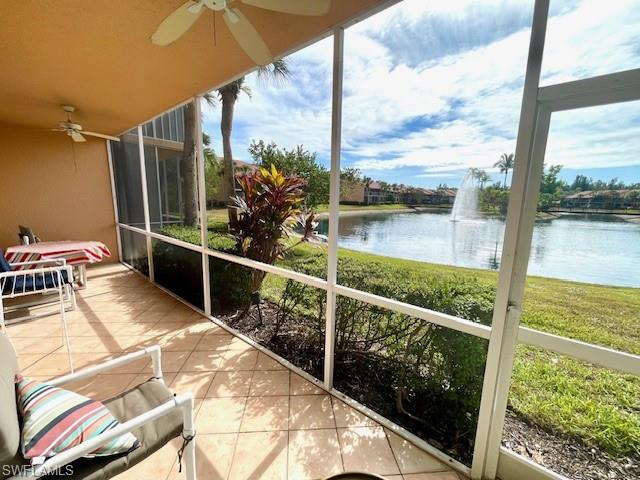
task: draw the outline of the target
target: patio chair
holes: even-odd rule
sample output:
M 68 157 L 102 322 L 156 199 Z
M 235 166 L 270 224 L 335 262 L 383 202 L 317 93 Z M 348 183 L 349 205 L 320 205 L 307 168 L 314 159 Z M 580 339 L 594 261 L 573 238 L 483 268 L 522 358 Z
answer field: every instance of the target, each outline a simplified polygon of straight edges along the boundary
M 146 382 L 103 403 L 121 424 L 50 458 L 40 465 L 26 468 L 18 476 L 15 471 L 21 466 L 29 466 L 29 462 L 22 457 L 20 447 L 21 425 L 18 412 L 14 379 L 18 371 L 17 356 L 9 338 L 0 333 L 0 467 L 0 479 L 22 480 L 32 478 L 62 478 L 52 474 L 48 477 L 46 472 L 65 471 L 64 478 L 71 480 L 106 480 L 124 472 L 148 457 L 173 439 L 182 436 L 183 444 L 177 455 L 180 461 L 184 460 L 186 480 L 196 480 L 194 400 L 190 393 L 175 395 L 165 386 L 161 366 L 161 351 L 159 346 L 149 347 L 47 382 L 53 386 L 60 387 L 70 382 L 84 379 L 145 357 L 152 357 L 153 377 Z M 82 458 L 88 453 L 122 435 L 131 431 L 142 445 L 129 453 L 105 457 Z M 7 475 L 5 471 L 12 470 L 13 465 L 13 472 Z M 68 465 L 74 468 L 63 469 Z
M 71 303 L 71 308 L 75 310 L 75 294 L 73 286 L 73 277 L 71 267 L 66 265 L 66 261 L 62 259 L 21 262 L 10 264 L 6 259 L 2 250 L 0 250 L 0 332 L 7 333 L 6 325 L 42 316 L 42 314 L 34 315 L 6 320 L 4 300 L 38 294 L 52 294 L 57 293 L 60 306 L 60 313 L 64 339 L 67 350 L 70 369 L 73 373 L 73 364 L 67 329 L 65 299 L 69 299 Z M 21 305 L 17 308 L 29 307 L 42 304 L 42 302 L 34 302 Z M 16 270 L 16 266 L 24 269 Z

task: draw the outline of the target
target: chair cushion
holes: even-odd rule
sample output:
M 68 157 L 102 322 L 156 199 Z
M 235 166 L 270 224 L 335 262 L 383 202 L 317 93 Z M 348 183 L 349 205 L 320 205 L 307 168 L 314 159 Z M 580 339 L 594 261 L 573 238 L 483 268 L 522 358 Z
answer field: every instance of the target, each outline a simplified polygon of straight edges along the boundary
M 59 282 L 57 273 L 51 272 L 42 274 L 28 275 L 23 277 L 9 278 L 2 285 L 2 293 L 9 294 L 12 292 L 31 292 L 46 289 L 53 289 L 59 287 Z M 61 274 L 63 284 L 70 284 L 67 271 L 62 271 Z
M 0 248 L 0 273 L 4 272 L 8 272 L 12 271 L 12 267 L 11 266 L 4 255 L 4 251 Z
M 168 414 L 144 425 L 132 433 L 140 440 L 142 446 L 125 455 L 87 459 L 79 459 L 73 463 L 73 474 L 69 480 L 107 480 L 127 470 L 153 454 L 171 440 L 179 436 L 183 429 L 182 414 L 178 409 Z M 125 422 L 173 399 L 173 394 L 160 380 L 152 379 L 104 403 L 120 422 Z M 52 476 L 42 477 L 51 480 L 61 478 Z
M 16 463 L 11 461 L 19 454 L 20 440 L 20 433 L 16 399 L 15 382 L 15 377 L 18 373 L 18 366 L 17 357 L 13 346 L 5 334 L 0 333 L 0 466 Z
M 24 459 L 32 459 L 38 457 L 51 457 L 116 427 L 119 423 L 111 412 L 102 403 L 70 391 L 26 378 L 19 378 L 17 383 L 18 407 L 23 421 L 21 437 L 21 449 Z M 127 453 L 140 445 L 133 434 L 127 433 L 99 447 L 84 456 L 91 457 Z

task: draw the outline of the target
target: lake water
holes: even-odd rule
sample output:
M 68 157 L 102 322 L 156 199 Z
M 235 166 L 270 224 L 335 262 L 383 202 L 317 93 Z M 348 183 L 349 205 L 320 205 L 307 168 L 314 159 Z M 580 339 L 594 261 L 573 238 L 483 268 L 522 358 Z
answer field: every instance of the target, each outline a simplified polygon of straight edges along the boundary
M 393 257 L 466 267 L 499 270 L 505 226 L 505 219 L 493 216 L 469 221 L 451 222 L 449 212 L 417 212 L 413 213 L 388 213 L 342 216 L 339 223 L 339 246 L 346 248 Z M 640 224 L 628 222 L 611 215 L 585 215 L 567 214 L 551 220 L 537 220 L 535 225 L 528 274 L 584 282 L 608 285 L 640 287 Z M 323 220 L 319 228 L 320 233 L 327 233 L 327 220 Z

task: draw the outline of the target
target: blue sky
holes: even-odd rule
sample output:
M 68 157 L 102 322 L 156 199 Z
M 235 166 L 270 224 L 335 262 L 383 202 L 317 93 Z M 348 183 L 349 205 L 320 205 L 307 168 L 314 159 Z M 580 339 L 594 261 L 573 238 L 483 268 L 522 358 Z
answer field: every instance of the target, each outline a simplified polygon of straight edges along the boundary
M 486 168 L 495 180 L 503 178 L 492 166 L 503 152 L 514 151 L 526 62 L 533 1 L 407 0 L 347 29 L 345 40 L 345 61 L 342 166 L 358 167 L 364 174 L 386 182 L 432 187 L 442 183 L 457 186 L 468 167 Z M 319 160 L 328 165 L 330 146 L 332 42 L 329 37 L 288 57 L 292 77 L 285 85 L 264 85 L 252 74 L 247 80 L 253 91 L 253 98 L 241 97 L 234 120 L 233 147 L 235 158 L 249 160 L 247 149 L 252 139 L 263 139 L 290 148 L 300 144 L 317 153 Z M 554 0 L 552 4 L 543 67 L 542 86 L 555 83 L 640 67 L 640 10 L 634 0 L 598 1 Z M 640 182 L 640 102 L 553 114 L 546 163 L 565 165 L 563 176 L 570 181 L 580 172 L 601 180 L 616 177 L 628 182 Z M 218 108 L 205 108 L 205 130 L 212 134 L 215 150 L 221 155 Z

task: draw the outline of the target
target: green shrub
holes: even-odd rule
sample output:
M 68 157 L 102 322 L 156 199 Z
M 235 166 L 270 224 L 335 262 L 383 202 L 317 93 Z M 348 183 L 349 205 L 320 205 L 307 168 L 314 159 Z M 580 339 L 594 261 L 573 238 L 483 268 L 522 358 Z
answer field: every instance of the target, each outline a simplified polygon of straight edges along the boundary
M 250 287 L 251 269 L 210 256 L 210 282 L 212 310 L 215 312 L 228 311 L 245 306 L 251 296 Z M 222 222 L 213 222 L 209 225 L 208 236 L 209 249 L 236 255 L 238 254 L 236 239 L 228 233 L 227 223 Z M 193 244 L 200 245 L 201 235 L 200 229 L 196 227 L 176 226 L 163 227 L 162 234 Z M 192 280 L 182 279 L 180 283 L 188 283 Z M 182 267 L 176 265 L 178 273 Z M 197 277 L 194 281 L 201 282 Z
M 209 221 L 208 228 L 208 230 L 211 234 L 211 232 L 215 233 L 224 234 L 229 233 L 228 222 L 224 221 Z
M 204 308 L 201 267 L 202 269 L 201 255 L 197 252 L 154 239 L 153 244 L 153 256 L 155 281 L 192 304 L 200 308 Z
M 210 257 L 210 281 L 212 308 L 213 312 L 224 312 L 244 307 L 251 299 L 251 281 L 252 269 L 214 257 Z M 210 233 L 209 240 L 209 248 L 225 253 L 238 255 L 236 240 L 229 235 L 215 235 Z
M 237 254 L 236 242 L 233 236 L 228 233 L 228 227 L 226 223 L 222 222 L 213 222 L 208 229 L 208 236 L 209 248 L 233 254 Z M 163 228 L 160 233 L 167 236 L 189 243 L 196 245 L 201 245 L 201 232 L 199 227 L 192 227 L 177 225 L 171 225 Z
M 446 429 L 456 446 L 470 453 L 474 437 L 481 394 L 487 347 L 485 340 L 339 295 L 336 306 L 336 368 L 346 368 L 344 362 L 356 355 L 370 359 L 370 369 L 377 369 L 381 385 L 367 385 L 386 396 L 380 403 L 396 402 L 396 411 L 408 419 L 417 418 L 437 428 Z M 377 259 L 341 258 L 338 263 L 338 281 L 342 285 L 488 325 L 491 321 L 495 292 L 493 286 L 469 276 L 455 276 L 433 275 L 418 282 L 387 265 L 383 267 Z M 307 331 L 313 337 L 323 319 L 317 319 L 318 309 L 311 309 L 323 301 L 327 293 L 288 280 L 278 288 L 269 290 L 269 299 L 288 306 L 291 318 L 309 318 Z M 326 276 L 326 257 L 323 253 L 287 258 L 287 266 L 302 273 L 322 278 Z M 348 392 L 352 381 L 343 381 L 340 387 L 356 398 L 363 393 L 357 389 Z M 386 415 L 384 404 L 370 406 Z M 305 333 L 304 329 L 296 327 L 298 333 Z M 311 340 L 307 338 L 300 341 L 307 343 Z
M 209 233 L 209 247 L 210 249 L 232 254 L 237 254 L 237 247 L 235 239 L 229 235 L 221 235 Z
M 160 233 L 167 236 L 189 243 L 196 245 L 201 245 L 201 235 L 200 228 L 196 227 L 191 227 L 179 225 L 170 225 L 162 228 Z

